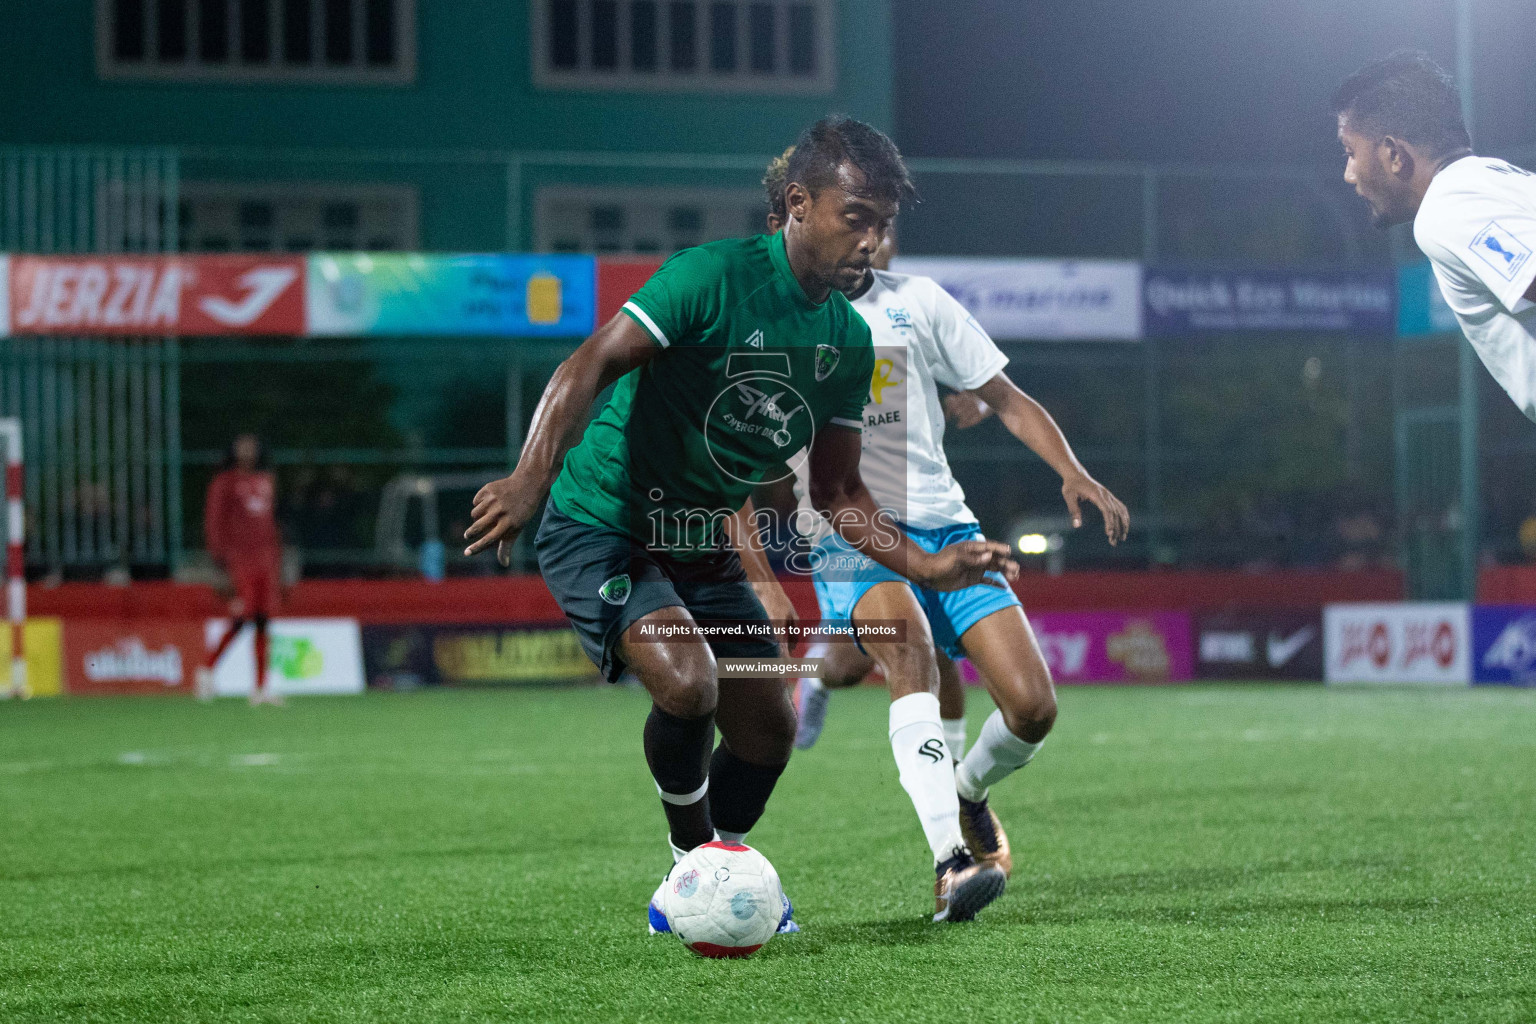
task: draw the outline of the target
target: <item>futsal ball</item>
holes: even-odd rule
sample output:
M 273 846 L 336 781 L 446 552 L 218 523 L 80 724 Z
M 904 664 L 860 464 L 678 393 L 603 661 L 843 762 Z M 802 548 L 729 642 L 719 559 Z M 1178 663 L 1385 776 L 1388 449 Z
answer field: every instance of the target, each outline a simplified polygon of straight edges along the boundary
M 761 853 L 745 845 L 715 841 L 696 847 L 674 865 L 663 889 L 662 908 L 674 932 L 689 949 L 702 956 L 713 958 L 746 957 L 761 948 L 775 933 L 784 912 L 784 897 L 777 872 Z

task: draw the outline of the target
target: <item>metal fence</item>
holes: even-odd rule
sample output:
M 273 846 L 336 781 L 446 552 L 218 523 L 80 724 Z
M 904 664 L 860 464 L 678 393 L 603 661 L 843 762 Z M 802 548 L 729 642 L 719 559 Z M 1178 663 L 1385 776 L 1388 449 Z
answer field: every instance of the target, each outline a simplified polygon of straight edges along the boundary
M 179 369 L 176 339 L 14 339 L 0 340 L 0 414 L 22 418 L 27 459 L 25 488 L 29 564 L 53 573 L 83 568 L 171 565 L 181 550 Z M 179 158 L 173 150 L 155 149 L 0 147 L 0 251 L 32 253 L 161 252 L 178 249 Z
M 256 428 L 271 442 L 290 531 L 313 571 L 382 571 L 401 564 L 400 544 L 420 539 L 426 522 L 385 509 L 389 536 L 379 533 L 379 496 L 398 475 L 488 474 L 512 463 L 543 381 L 571 344 L 397 339 L 244 342 L 232 339 L 13 341 L 0 342 L 0 412 L 21 414 L 28 429 L 29 561 L 36 571 L 127 565 L 163 572 L 198 545 L 199 495 L 231 433 Z M 1086 462 L 1132 505 L 1139 528 L 1129 548 L 1078 551 L 1076 564 L 1313 564 L 1339 556 L 1338 522 L 1352 521 L 1366 559 L 1401 559 L 1430 595 L 1460 586 L 1456 551 L 1482 509 L 1466 506 L 1465 481 L 1452 463 L 1468 437 L 1457 418 L 1456 369 L 1381 338 L 1297 337 L 1010 345 L 1015 377 L 1063 419 Z M 619 182 L 638 187 L 755 189 L 767 155 L 219 148 L 182 150 L 0 149 L 0 248 L 11 252 L 152 251 L 178 247 L 180 182 L 383 182 L 428 197 L 419 241 L 424 249 L 530 248 L 544 190 Z M 1380 265 L 1410 251 L 1411 239 L 1375 233 L 1333 169 L 1213 167 L 1070 161 L 916 160 L 910 161 L 925 201 L 903 214 L 902 245 L 907 252 L 1134 258 L 1165 263 Z M 951 455 L 989 530 L 1005 534 L 1020 518 L 1055 514 L 1056 487 L 1031 456 L 993 424 L 952 437 Z M 1286 374 L 1284 421 L 1271 436 L 1236 415 L 1247 397 L 1231 382 Z M 1482 472 L 1504 492 L 1530 446 L 1491 446 Z M 1497 504 L 1489 536 L 1504 539 L 1521 510 L 1519 497 Z M 1290 430 L 1323 452 L 1309 469 L 1276 439 Z M 458 498 L 444 489 L 439 528 L 451 535 Z M 1452 381 L 1449 395 L 1424 397 L 1413 391 L 1419 380 Z M 1231 422 L 1211 418 L 1210 403 L 1227 388 Z

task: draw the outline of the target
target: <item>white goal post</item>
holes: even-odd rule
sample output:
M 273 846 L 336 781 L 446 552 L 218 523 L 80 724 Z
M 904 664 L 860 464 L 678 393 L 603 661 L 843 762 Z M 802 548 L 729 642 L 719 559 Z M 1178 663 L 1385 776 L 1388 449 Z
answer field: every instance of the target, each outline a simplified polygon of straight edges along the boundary
M 22 423 L 18 417 L 0 418 L 0 443 L 4 446 L 5 464 L 5 491 L 7 534 L 7 575 L 6 594 L 7 617 L 11 634 L 11 657 L 8 684 L 0 693 L 0 697 L 30 697 L 25 656 L 24 629 L 26 618 L 26 600 L 24 535 Z

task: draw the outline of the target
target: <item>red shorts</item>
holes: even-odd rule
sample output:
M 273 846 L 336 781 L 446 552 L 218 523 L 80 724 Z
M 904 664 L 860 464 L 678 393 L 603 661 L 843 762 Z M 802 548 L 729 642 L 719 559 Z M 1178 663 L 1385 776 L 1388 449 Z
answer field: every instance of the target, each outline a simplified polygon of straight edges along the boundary
M 226 563 L 229 575 L 236 594 L 235 600 L 231 604 L 231 614 L 237 617 L 246 617 L 258 615 L 273 616 L 278 612 L 281 601 L 281 557 L 279 552 L 251 552 L 230 556 Z

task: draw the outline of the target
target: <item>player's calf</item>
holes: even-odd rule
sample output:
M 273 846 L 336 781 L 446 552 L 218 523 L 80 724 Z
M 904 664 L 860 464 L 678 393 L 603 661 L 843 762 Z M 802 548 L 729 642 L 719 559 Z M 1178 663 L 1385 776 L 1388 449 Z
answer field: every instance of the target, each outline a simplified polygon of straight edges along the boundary
M 673 850 L 685 852 L 714 838 L 707 797 L 709 788 L 706 763 L 713 740 L 718 693 L 713 655 L 703 641 L 682 641 L 674 643 L 632 642 L 633 624 L 620 642 L 620 653 L 626 665 L 637 675 L 654 702 L 644 728 L 644 751 L 668 821 Z M 669 606 L 641 618 L 637 624 L 656 619 L 679 619 L 692 623 L 685 610 Z
M 776 680 L 733 679 L 725 683 L 716 720 L 722 738 L 710 761 L 711 814 L 722 839 L 740 843 L 762 815 L 773 790 L 791 755 L 796 728 L 795 713 L 784 687 Z

